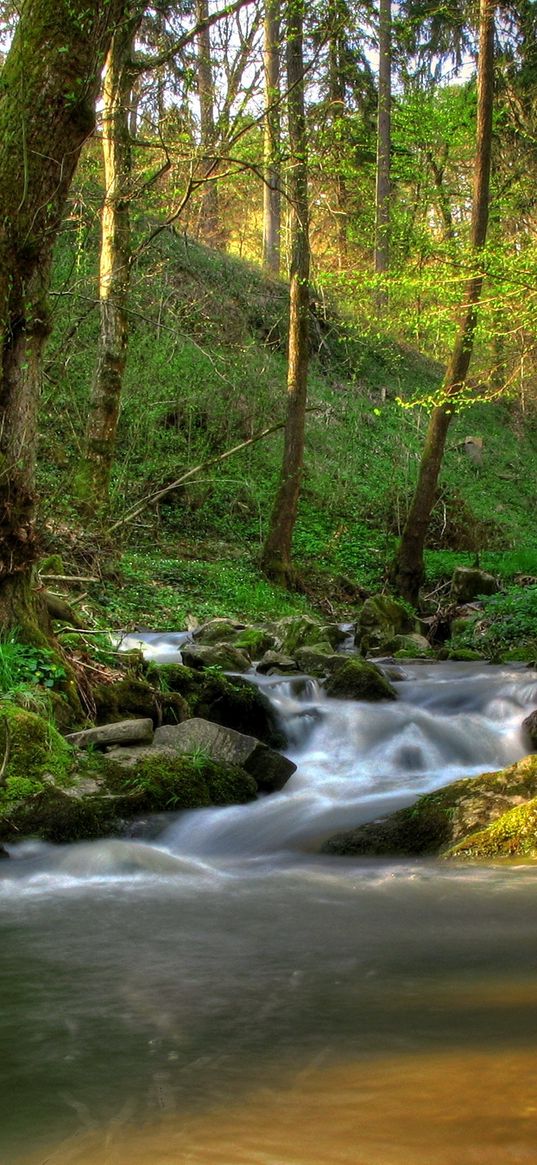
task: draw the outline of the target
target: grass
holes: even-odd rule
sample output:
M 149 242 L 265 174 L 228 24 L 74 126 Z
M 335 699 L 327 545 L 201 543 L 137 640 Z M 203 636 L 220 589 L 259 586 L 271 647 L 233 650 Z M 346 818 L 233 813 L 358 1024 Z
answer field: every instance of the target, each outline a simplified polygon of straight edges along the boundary
M 265 280 L 255 267 L 165 232 L 134 273 L 129 353 L 112 490 L 112 517 L 117 518 L 136 500 L 201 461 L 228 448 L 285 413 L 286 285 Z M 428 395 L 441 378 L 439 366 L 391 340 L 341 319 L 318 301 L 312 331 L 314 346 L 310 379 L 310 402 L 317 411 L 308 416 L 304 482 L 293 547 L 299 571 L 330 599 L 333 577 L 342 574 L 371 590 L 381 589 L 414 485 L 426 420 L 422 409 L 403 409 L 396 401 Z M 114 625 L 183 626 L 189 612 L 200 619 L 217 614 L 253 619 L 272 618 L 307 607 L 304 597 L 282 594 L 262 579 L 256 565 L 265 533 L 281 462 L 282 436 L 276 435 L 253 446 L 163 500 L 158 510 L 148 509 L 122 535 L 121 556 L 122 586 L 109 583 L 100 589 L 104 618 Z M 427 565 L 430 582 L 447 578 L 455 565 L 470 563 L 478 550 L 482 565 L 508 581 L 520 574 L 536 575 L 534 541 L 536 428 L 513 407 L 502 404 L 476 405 L 454 418 L 449 435 L 440 496 L 433 515 Z M 86 306 L 93 293 L 97 257 L 94 240 L 77 258 L 73 297 L 61 294 L 45 384 L 39 475 L 43 521 L 55 530 L 80 524 L 68 501 L 79 452 L 96 349 L 97 317 Z M 69 238 L 57 248 L 56 286 L 62 287 L 74 262 Z M 483 465 L 477 468 L 462 450 L 467 435 L 483 438 Z

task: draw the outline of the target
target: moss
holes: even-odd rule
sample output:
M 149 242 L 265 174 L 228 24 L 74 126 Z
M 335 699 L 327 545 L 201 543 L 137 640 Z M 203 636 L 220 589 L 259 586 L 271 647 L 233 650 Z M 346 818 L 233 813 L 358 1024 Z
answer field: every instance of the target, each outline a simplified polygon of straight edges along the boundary
M 443 788 L 422 796 L 410 807 L 400 810 L 384 819 L 369 823 L 330 839 L 325 845 L 325 852 L 341 854 L 390 854 L 396 856 L 438 854 L 445 850 L 452 856 L 453 849 L 466 837 L 498 820 L 513 807 L 513 801 L 528 800 L 537 796 L 537 755 L 531 755 L 504 770 L 457 781 Z
M 272 647 L 274 643 L 274 636 L 264 629 L 252 627 L 247 627 L 237 636 L 234 642 L 235 647 L 247 653 L 250 659 L 260 659 L 264 653 Z
M 326 694 L 337 698 L 367 700 L 396 699 L 396 692 L 384 675 L 372 664 L 358 659 L 350 659 L 329 678 L 326 684 Z
M 155 726 L 161 723 L 172 724 L 182 722 L 188 715 L 188 705 L 178 692 L 156 689 L 145 679 L 128 677 L 113 684 L 96 684 L 93 691 L 96 707 L 96 718 L 98 723 L 113 723 L 129 717 L 151 718 Z
M 26 778 L 39 781 L 46 775 L 53 778 L 55 783 L 67 785 L 72 765 L 72 750 L 66 741 L 62 738 L 53 724 L 34 713 L 21 709 L 6 703 L 0 710 L 0 730 L 4 749 L 8 758 L 5 773 L 6 785 L 10 778 Z
M 450 858 L 485 859 L 507 857 L 537 858 L 537 799 L 533 799 L 508 811 L 486 828 L 470 835 L 448 850 L 444 856 Z
M 202 718 L 253 736 L 274 748 L 284 747 L 286 742 L 284 735 L 278 726 L 270 701 L 256 686 L 243 679 L 230 680 L 224 676 L 204 673 L 181 665 L 171 664 L 158 667 L 151 665 L 147 674 L 153 681 L 157 681 L 166 690 L 180 694 L 185 701 L 190 715 Z
M 68 795 L 53 787 L 46 787 L 31 798 L 14 807 L 2 831 L 2 837 L 32 835 L 51 842 L 60 843 L 102 837 L 117 832 L 124 822 L 119 805 L 112 797 L 88 797 L 78 798 Z
M 39 572 L 42 574 L 51 575 L 61 575 L 65 574 L 65 570 L 63 560 L 59 554 L 52 554 L 42 559 L 39 563 Z
M 137 809 L 152 812 L 160 810 L 181 810 L 208 807 L 212 805 L 238 804 L 253 800 L 257 794 L 256 781 L 242 769 L 203 757 L 175 756 L 164 757 L 160 755 L 146 756 L 135 764 L 135 768 L 120 773 L 109 774 L 108 783 L 116 793 L 123 793 L 137 798 Z

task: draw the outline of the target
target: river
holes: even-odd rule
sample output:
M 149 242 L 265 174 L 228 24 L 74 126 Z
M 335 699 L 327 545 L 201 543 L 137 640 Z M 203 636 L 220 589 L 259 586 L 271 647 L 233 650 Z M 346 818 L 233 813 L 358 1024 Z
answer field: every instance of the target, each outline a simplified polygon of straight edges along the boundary
M 537 673 L 524 669 L 455 664 L 408 664 L 397 702 L 369 705 L 327 699 L 311 680 L 261 680 L 286 726 L 297 771 L 283 792 L 242 807 L 191 812 L 160 822 L 158 836 L 56 846 L 27 841 L 10 847 L 12 860 L 0 865 L 2 956 L 0 1165 L 426 1165 L 503 1165 L 537 1163 L 537 867 L 513 864 L 477 867 L 436 862 L 339 859 L 318 854 L 320 842 L 336 830 L 377 816 L 457 777 L 501 767 L 524 754 L 520 722 L 537 703 Z

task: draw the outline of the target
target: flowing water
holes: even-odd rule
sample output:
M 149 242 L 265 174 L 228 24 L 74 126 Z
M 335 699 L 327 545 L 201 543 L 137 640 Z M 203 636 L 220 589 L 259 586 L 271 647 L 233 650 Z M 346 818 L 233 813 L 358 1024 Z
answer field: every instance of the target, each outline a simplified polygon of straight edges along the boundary
M 13 860 L 0 864 L 2 1003 L 0 1019 L 0 1165 L 365 1165 L 537 1165 L 537 868 L 530 865 L 458 866 L 438 862 L 336 859 L 317 853 L 324 837 L 412 801 L 418 794 L 458 777 L 501 767 L 524 754 L 520 722 L 537 703 L 537 673 L 519 668 L 410 664 L 396 702 L 373 705 L 329 700 L 308 678 L 261 681 L 286 727 L 297 772 L 282 792 L 247 806 L 191 812 L 168 820 L 153 840 L 117 839 L 59 847 L 29 842 L 10 847 Z M 174 653 L 173 637 L 153 642 L 154 654 Z

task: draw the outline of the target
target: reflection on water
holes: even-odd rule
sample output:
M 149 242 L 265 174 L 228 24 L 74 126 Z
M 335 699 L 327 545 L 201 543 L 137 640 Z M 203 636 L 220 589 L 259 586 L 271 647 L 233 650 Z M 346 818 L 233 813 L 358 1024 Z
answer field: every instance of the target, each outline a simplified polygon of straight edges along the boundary
M 346 1165 L 537 1165 L 537 976 L 537 866 L 476 868 L 431 862 L 349 861 L 310 855 L 316 839 L 340 823 L 354 824 L 461 773 L 510 762 L 524 752 L 520 722 L 537 700 L 536 673 L 445 666 L 410 669 L 397 702 L 372 706 L 327 700 L 314 683 L 266 683 L 292 735 L 297 772 L 283 792 L 249 806 L 182 814 L 152 844 L 119 838 L 62 847 L 24 842 L 0 868 L 2 987 L 0 1018 L 0 1165 Z
M 537 1154 L 537 1053 L 527 1052 L 499 1056 L 490 1053 L 474 1052 L 468 1054 L 396 1055 L 359 1064 L 354 1061 L 333 1065 L 313 1062 L 291 1078 L 249 1089 L 239 1102 L 192 1116 L 165 1110 L 159 1119 L 139 1125 L 128 1102 L 102 1130 L 82 1122 L 77 1134 L 35 1156 L 16 1162 L 20 1165 L 198 1165 L 432 1165 L 535 1165 Z M 164 1107 L 173 1107 L 173 1097 Z

